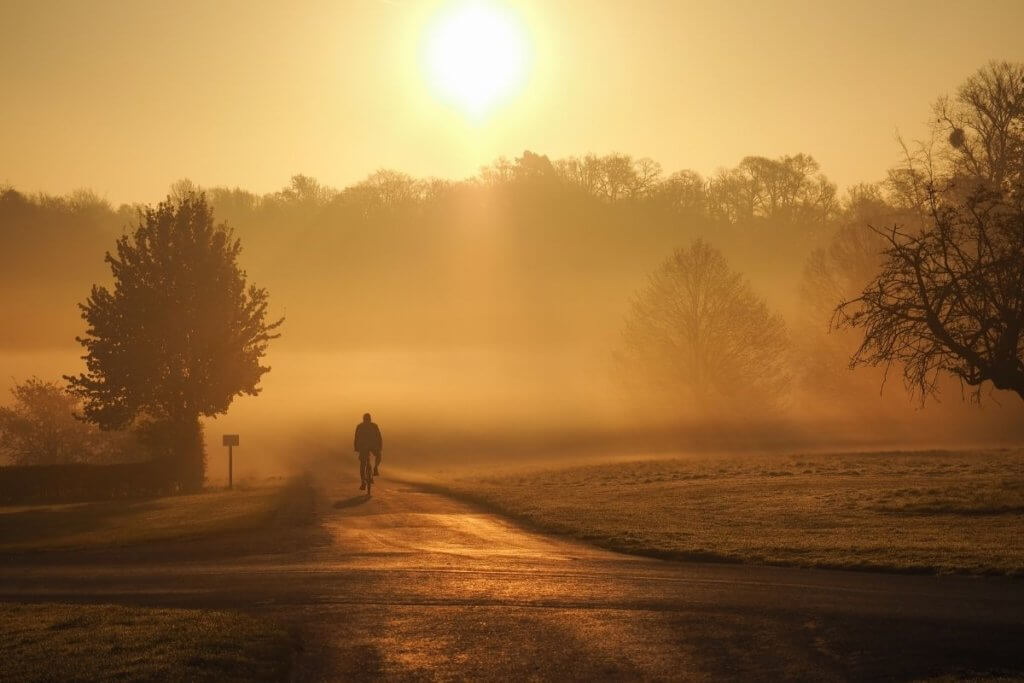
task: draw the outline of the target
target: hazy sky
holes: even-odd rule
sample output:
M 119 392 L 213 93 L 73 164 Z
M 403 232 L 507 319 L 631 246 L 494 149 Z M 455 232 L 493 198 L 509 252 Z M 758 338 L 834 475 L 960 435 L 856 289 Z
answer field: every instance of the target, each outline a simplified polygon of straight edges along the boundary
M 840 185 L 878 178 L 898 157 L 894 133 L 919 134 L 935 96 L 949 91 L 989 58 L 1024 61 L 1024 1 L 768 2 L 541 0 L 503 3 L 520 18 L 531 56 L 522 89 L 480 122 L 441 102 L 424 77 L 424 35 L 439 14 L 461 3 L 406 0 L 284 1 L 0 0 L 0 179 L 21 189 L 60 192 L 89 186 L 113 202 L 158 200 L 172 181 L 186 176 L 204 185 L 238 185 L 261 192 L 277 189 L 299 171 L 338 187 L 351 183 L 383 166 L 420 176 L 465 177 L 500 155 L 515 156 L 526 148 L 553 156 L 618 151 L 657 159 L 670 171 L 689 167 L 707 174 L 751 154 L 811 153 Z

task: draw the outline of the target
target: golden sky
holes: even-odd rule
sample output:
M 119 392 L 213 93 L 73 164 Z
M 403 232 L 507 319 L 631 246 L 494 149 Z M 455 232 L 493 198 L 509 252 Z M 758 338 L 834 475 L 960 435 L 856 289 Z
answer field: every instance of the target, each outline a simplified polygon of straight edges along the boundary
M 506 8 L 523 28 L 529 59 L 522 87 L 480 120 L 442 101 L 424 73 L 424 45 L 434 21 L 460 2 L 400 0 L 298 1 L 0 0 L 0 180 L 21 189 L 61 192 L 88 186 L 113 202 L 158 200 L 173 181 L 186 176 L 203 185 L 236 185 L 263 192 L 280 188 L 296 172 L 339 187 L 384 166 L 420 176 L 464 177 L 501 155 L 516 156 L 526 148 L 553 156 L 619 151 L 660 160 L 668 172 L 688 167 L 707 174 L 751 154 L 811 153 L 840 185 L 877 178 L 899 158 L 894 133 L 920 134 L 935 96 L 948 92 L 988 59 L 1024 60 L 1024 1 L 757 2 L 570 0 L 477 1 Z

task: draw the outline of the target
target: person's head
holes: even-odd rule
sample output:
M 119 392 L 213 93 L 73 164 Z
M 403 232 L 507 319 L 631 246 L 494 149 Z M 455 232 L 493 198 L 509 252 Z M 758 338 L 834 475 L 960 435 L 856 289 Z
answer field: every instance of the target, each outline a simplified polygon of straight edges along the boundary
M 363 416 L 363 423 L 367 423 L 371 422 L 371 417 L 370 413 L 365 413 Z

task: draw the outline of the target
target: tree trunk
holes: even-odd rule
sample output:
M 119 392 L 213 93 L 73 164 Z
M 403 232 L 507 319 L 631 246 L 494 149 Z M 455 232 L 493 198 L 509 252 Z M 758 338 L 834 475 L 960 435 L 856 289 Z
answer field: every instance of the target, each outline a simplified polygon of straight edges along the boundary
M 166 493 L 196 492 L 202 489 L 204 483 L 206 462 L 202 428 L 198 415 L 168 418 L 143 424 L 140 428 L 140 436 L 152 459 L 160 463 L 158 470 L 164 481 L 161 487 Z
M 171 455 L 176 461 L 178 482 L 182 492 L 197 492 L 201 490 L 205 481 L 206 458 L 203 436 L 203 431 L 197 414 L 174 420 L 173 435 L 174 450 Z

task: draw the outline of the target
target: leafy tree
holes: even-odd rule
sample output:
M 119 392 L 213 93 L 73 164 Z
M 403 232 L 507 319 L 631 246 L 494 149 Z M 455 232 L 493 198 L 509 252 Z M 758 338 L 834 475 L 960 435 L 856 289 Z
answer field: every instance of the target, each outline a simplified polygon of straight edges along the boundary
M 11 391 L 14 401 L 10 406 L 0 406 L 0 452 L 16 465 L 48 465 L 81 462 L 101 462 L 132 459 L 130 435 L 120 433 L 102 433 L 92 424 L 76 419 L 75 415 L 81 408 L 81 401 L 56 382 L 41 380 L 33 377 L 14 386 Z
M 897 227 L 878 233 L 887 241 L 882 269 L 858 297 L 838 305 L 833 323 L 839 328 L 862 328 L 864 337 L 850 364 L 901 365 L 906 385 L 923 400 L 935 391 L 938 377 L 948 372 L 978 392 L 984 383 L 1024 396 L 1024 209 L 1019 201 L 1007 201 L 1001 193 L 979 189 L 961 202 L 950 204 L 933 191 L 931 202 L 931 224 L 919 234 L 908 233 Z
M 634 298 L 624 331 L 624 347 L 619 356 L 621 367 L 629 380 L 638 379 L 644 384 L 655 387 L 681 404 L 717 405 L 727 408 L 737 399 L 763 407 L 777 406 L 789 380 L 785 365 L 789 343 L 785 326 L 780 316 L 773 314 L 741 275 L 730 270 L 722 253 L 700 239 L 687 248 L 677 249 L 650 277 L 648 283 Z
M 201 488 L 206 467 L 199 418 L 225 413 L 237 394 L 258 395 L 260 378 L 270 369 L 260 363 L 282 320 L 267 322 L 268 292 L 246 283 L 246 275 L 237 262 L 242 246 L 225 224 L 215 225 L 212 210 L 202 192 L 188 191 L 144 211 L 134 232 L 117 239 L 116 254 L 106 256 L 114 281 L 113 290 L 94 285 L 86 303 L 80 306 L 88 330 L 78 341 L 86 348 L 87 373 L 67 378 L 72 391 L 84 400 L 84 416 L 104 429 L 121 428 L 140 419 L 150 424 L 149 433 L 160 433 L 158 456 L 175 459 L 181 487 L 192 491 Z

